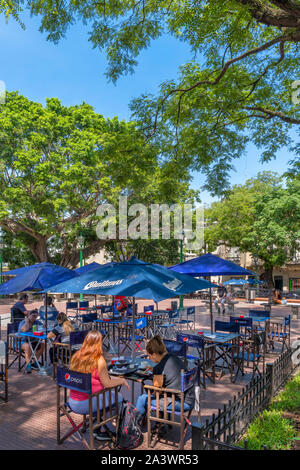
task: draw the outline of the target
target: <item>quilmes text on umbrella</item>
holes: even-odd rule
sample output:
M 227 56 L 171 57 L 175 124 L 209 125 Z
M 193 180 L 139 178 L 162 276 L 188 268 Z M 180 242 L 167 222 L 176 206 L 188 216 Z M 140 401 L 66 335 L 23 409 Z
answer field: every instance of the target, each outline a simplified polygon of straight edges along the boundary
M 204 206 L 202 205 L 195 207 L 191 204 L 151 204 L 148 206 L 139 203 L 133 204 L 128 207 L 128 201 L 127 196 L 120 196 L 117 210 L 112 204 L 107 204 L 99 205 L 96 213 L 100 220 L 97 224 L 96 231 L 98 238 L 103 240 L 154 239 L 163 239 L 167 240 L 171 239 L 184 240 L 185 248 L 191 250 L 197 250 L 202 248 L 204 244 Z

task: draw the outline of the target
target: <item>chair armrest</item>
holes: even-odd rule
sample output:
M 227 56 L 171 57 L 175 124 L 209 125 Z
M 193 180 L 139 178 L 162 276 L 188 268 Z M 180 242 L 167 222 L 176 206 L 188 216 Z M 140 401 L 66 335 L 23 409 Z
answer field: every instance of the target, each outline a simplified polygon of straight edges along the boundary
M 144 385 L 144 389 L 148 389 L 154 391 L 161 392 L 174 393 L 178 394 L 182 393 L 181 390 L 173 389 L 164 388 L 156 387 L 149 385 Z

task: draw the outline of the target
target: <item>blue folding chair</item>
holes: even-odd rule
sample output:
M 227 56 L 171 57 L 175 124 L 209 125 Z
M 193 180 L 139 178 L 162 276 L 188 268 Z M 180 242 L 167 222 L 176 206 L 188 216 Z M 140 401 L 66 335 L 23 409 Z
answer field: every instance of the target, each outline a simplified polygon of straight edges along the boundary
M 184 309 L 185 316 L 184 314 L 180 316 L 180 320 L 177 322 L 176 323 L 179 328 L 186 327 L 186 328 L 191 330 L 195 330 L 195 314 L 196 308 L 195 306 L 191 306 Z
M 214 344 L 206 345 L 203 336 L 192 334 L 185 333 L 179 332 L 181 333 L 177 333 L 176 339 L 178 342 L 185 343 L 188 348 L 197 349 L 197 355 L 193 354 L 186 354 L 186 359 L 189 361 L 194 361 L 199 367 L 199 383 L 206 389 L 206 377 L 213 383 L 215 383 L 215 353 L 216 349 Z
M 146 312 L 150 312 L 150 310 L 153 314 L 154 310 L 154 305 L 149 305 L 151 306 L 144 306 L 143 310 L 144 312 L 144 313 Z
M 272 347 L 272 351 L 275 349 L 274 342 L 278 342 L 278 343 L 282 344 L 281 352 L 283 352 L 285 347 L 287 350 L 290 346 L 290 333 L 291 315 L 283 318 L 283 322 L 268 322 L 266 328 L 267 338 L 269 347 Z
M 176 355 L 184 360 L 184 361 L 186 365 L 187 357 L 186 359 L 187 351 L 187 346 L 185 342 L 174 341 L 174 340 L 163 339 L 163 341 L 166 347 L 168 353 Z
M 15 322 L 7 324 L 7 332 L 8 354 L 15 356 L 13 360 L 8 364 L 8 369 L 18 360 L 18 371 L 21 371 L 25 364 L 25 355 L 22 349 L 22 343 L 21 345 L 22 338 L 18 334 L 18 332 L 20 321 Z M 24 361 L 22 365 L 22 357 Z
M 52 344 L 53 350 L 53 378 L 55 379 L 57 371 L 58 366 L 70 367 L 71 359 L 72 355 L 80 348 L 85 338 L 89 331 L 90 330 L 84 330 L 80 331 L 76 331 L 70 332 L 69 338 L 69 343 L 65 343 L 55 342 Z
M 103 426 L 109 434 L 113 437 L 110 431 L 106 426 L 109 422 L 111 423 L 119 418 L 119 408 L 121 401 L 119 394 L 120 387 L 115 387 L 107 388 L 97 393 L 93 393 L 92 388 L 92 374 L 78 373 L 67 368 L 57 367 L 57 443 L 60 445 L 67 439 L 72 436 L 77 436 L 87 450 L 95 450 L 94 432 Z M 87 414 L 82 414 L 73 410 L 69 400 L 69 394 L 70 390 L 84 393 L 88 395 L 88 399 L 89 405 Z M 64 416 L 71 425 L 71 429 L 66 432 L 61 438 L 61 420 Z M 82 420 L 77 424 L 73 418 L 73 415 L 81 416 Z M 84 436 L 87 427 L 89 430 L 89 443 Z
M 240 334 L 241 336 L 246 338 L 250 336 L 251 336 L 251 334 L 253 326 L 253 319 L 250 317 L 240 317 L 230 316 L 230 323 L 235 323 L 239 325 L 240 329 Z
M 175 310 L 173 311 L 169 311 L 168 313 L 169 321 L 160 323 L 157 324 L 156 329 L 157 333 L 156 334 L 160 335 L 162 338 L 171 339 L 174 337 L 176 332 L 177 326 L 179 322 L 174 319 L 180 319 L 180 314 L 179 310 Z
M 122 322 L 118 327 L 118 353 L 119 355 L 123 354 L 126 349 L 132 350 L 131 342 L 132 344 L 133 325 L 128 324 L 128 322 Z M 139 351 L 143 352 L 141 345 L 147 338 L 147 317 L 142 317 L 135 320 L 135 352 Z M 121 350 L 122 344 L 124 347 L 122 351 Z
M 239 333 L 240 327 L 238 323 L 225 322 L 223 321 L 215 320 L 215 332 L 237 333 Z
M 66 314 L 69 315 L 69 311 L 71 310 L 76 315 L 78 307 L 78 302 L 73 302 L 69 301 L 71 302 L 66 302 Z
M 195 386 L 198 380 L 199 368 L 196 367 L 189 371 L 181 370 L 181 387 L 177 390 L 171 390 L 167 388 L 163 388 L 146 385 L 144 387 L 148 396 L 147 420 L 148 438 L 148 446 L 153 448 L 159 439 L 159 430 L 154 436 L 154 440 L 151 431 L 151 422 L 158 422 L 160 426 L 166 424 L 172 426 L 180 427 L 180 434 L 179 449 L 184 449 L 184 441 L 186 434 L 188 425 L 191 425 L 190 418 L 195 405 L 189 405 L 185 403 L 185 397 L 188 392 L 195 393 Z M 200 420 L 200 398 L 199 394 L 200 390 L 197 389 L 197 395 L 195 398 L 197 403 L 198 421 Z M 179 416 L 179 421 L 175 419 Z
M 5 402 L 9 401 L 8 400 L 8 345 L 7 341 L 1 341 L 0 339 L 0 384 L 2 383 L 4 384 L 4 388 L 3 392 L 0 393 L 0 398 Z

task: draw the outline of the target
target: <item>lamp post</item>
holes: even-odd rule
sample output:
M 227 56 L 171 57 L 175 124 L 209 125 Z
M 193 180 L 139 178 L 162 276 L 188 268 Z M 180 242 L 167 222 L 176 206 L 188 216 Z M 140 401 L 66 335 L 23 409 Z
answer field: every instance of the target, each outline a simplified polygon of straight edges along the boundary
M 3 250 L 4 246 L 3 239 L 2 229 L 0 227 L 0 270 L 1 268 L 0 282 L 2 285 L 3 279 L 2 273 L 3 265 Z
M 80 267 L 84 266 L 83 265 L 83 253 L 84 243 L 85 239 L 83 235 L 82 236 L 81 232 L 78 238 L 78 240 L 80 251 Z M 80 294 L 80 301 L 84 300 L 83 299 L 83 294 Z
M 253 257 L 254 261 L 255 269 L 255 291 L 257 294 L 257 284 L 258 286 L 257 279 L 257 265 L 258 257 L 256 253 L 255 253 Z
M 180 263 L 184 262 L 183 261 L 183 248 L 184 234 L 185 236 L 183 229 L 181 234 L 182 236 L 182 238 L 180 240 Z M 180 299 L 180 303 L 179 308 L 181 310 L 185 309 L 183 307 L 183 297 L 181 294 L 179 298 Z

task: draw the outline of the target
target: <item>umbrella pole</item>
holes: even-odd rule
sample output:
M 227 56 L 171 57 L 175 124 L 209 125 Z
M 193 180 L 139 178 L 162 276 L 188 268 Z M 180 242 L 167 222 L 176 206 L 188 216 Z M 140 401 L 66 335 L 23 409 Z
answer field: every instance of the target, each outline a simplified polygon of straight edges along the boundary
M 114 317 L 115 313 L 114 308 L 115 300 L 115 296 L 112 296 L 112 317 Z
M 213 320 L 212 303 L 212 291 L 210 286 L 209 290 L 210 300 L 210 318 L 211 326 L 211 330 L 212 334 L 214 331 L 213 324 Z M 209 280 L 211 283 L 211 276 L 209 276 Z
M 46 336 L 48 335 L 48 329 L 47 331 L 48 325 L 48 315 L 47 311 L 48 301 L 48 295 L 46 291 L 45 296 L 45 320 Z M 47 363 L 47 339 L 45 342 L 45 363 Z
M 95 295 L 94 298 L 95 304 L 95 308 L 97 305 L 97 295 Z
M 136 358 L 135 357 L 135 297 L 133 297 L 133 303 L 132 307 L 133 307 L 132 319 L 133 323 L 132 334 L 132 359 Z

